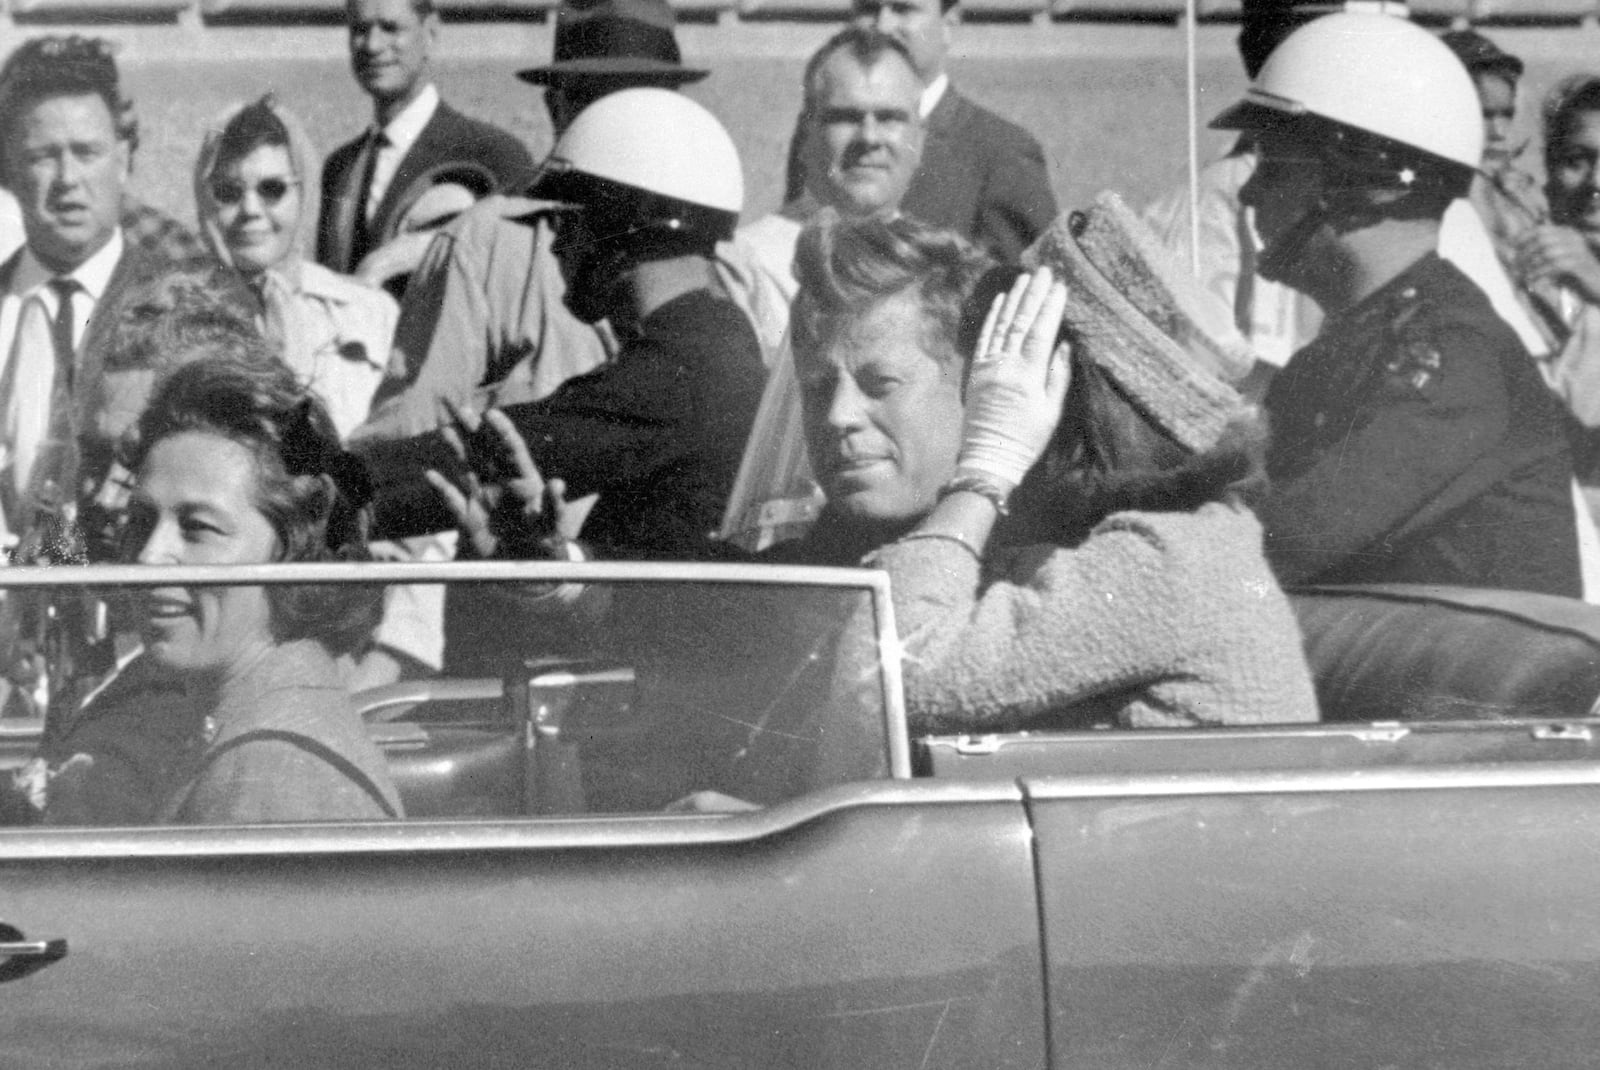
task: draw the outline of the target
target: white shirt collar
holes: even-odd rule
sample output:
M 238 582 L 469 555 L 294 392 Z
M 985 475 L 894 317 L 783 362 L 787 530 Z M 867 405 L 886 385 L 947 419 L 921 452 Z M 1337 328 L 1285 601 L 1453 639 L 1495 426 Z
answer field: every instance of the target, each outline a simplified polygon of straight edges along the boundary
M 390 145 L 404 153 L 414 144 L 424 128 L 434 115 L 440 103 L 440 94 L 433 84 L 429 82 L 410 103 L 382 129 Z
M 920 109 L 921 117 L 925 119 L 931 114 L 942 98 L 949 86 L 949 79 L 947 73 L 941 72 L 935 79 L 928 84 L 922 92 L 920 100 Z
M 109 285 L 110 280 L 125 250 L 125 241 L 120 227 L 113 230 L 111 237 L 102 248 L 66 275 L 79 283 L 85 293 L 96 303 L 101 299 Z M 12 283 L 12 292 L 24 296 L 43 286 L 57 275 L 39 261 L 30 248 L 25 247 L 18 262 Z

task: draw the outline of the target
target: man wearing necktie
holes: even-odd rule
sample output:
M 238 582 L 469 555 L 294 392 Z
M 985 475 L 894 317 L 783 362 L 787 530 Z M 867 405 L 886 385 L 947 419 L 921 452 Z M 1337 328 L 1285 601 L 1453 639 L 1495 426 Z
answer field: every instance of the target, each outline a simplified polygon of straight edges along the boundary
M 331 152 L 323 168 L 317 258 L 324 266 L 341 273 L 354 273 L 366 254 L 391 239 L 406 210 L 433 184 L 448 181 L 483 186 L 472 191 L 480 195 L 526 184 L 534 169 L 528 152 L 512 134 L 465 116 L 443 102 L 431 78 L 431 63 L 440 25 L 431 0 L 348 0 L 346 12 L 352 72 L 374 104 L 374 121 L 365 133 Z
M 26 243 L 0 266 L 0 504 L 3 538 L 9 549 L 44 517 L 71 522 L 86 483 L 94 484 L 110 456 L 110 444 L 86 440 L 88 401 L 97 395 L 103 347 L 123 293 L 169 266 L 125 240 L 118 223 L 136 129 L 107 43 L 73 36 L 37 38 L 18 47 L 0 71 L 0 174 L 21 203 Z

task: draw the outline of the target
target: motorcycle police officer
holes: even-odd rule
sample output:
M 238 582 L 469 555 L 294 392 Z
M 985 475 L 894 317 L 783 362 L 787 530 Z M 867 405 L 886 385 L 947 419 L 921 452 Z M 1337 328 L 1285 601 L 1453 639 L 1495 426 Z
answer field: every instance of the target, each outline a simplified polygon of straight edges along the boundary
M 731 236 L 743 204 L 743 178 L 737 150 L 720 122 L 700 105 L 664 88 L 632 88 L 608 94 L 583 110 L 559 138 L 529 195 L 556 205 L 554 254 L 566 283 L 565 303 L 585 323 L 607 322 L 620 343 L 617 357 L 589 373 L 568 380 L 548 397 L 503 408 L 541 477 L 561 481 L 574 496 L 599 495 L 583 526 L 584 543 L 602 556 L 625 558 L 691 558 L 704 554 L 719 522 L 766 379 L 761 349 L 748 319 L 724 291 L 712 264 L 716 243 Z M 436 432 L 408 439 L 364 443 L 359 447 L 376 483 L 376 531 L 400 535 L 455 526 L 455 520 L 422 476 L 425 469 L 456 473 L 460 465 L 444 434 Z M 508 477 L 494 430 L 473 436 L 466 460 L 487 483 Z
M 1251 131 L 1263 158 L 1240 198 L 1254 210 L 1262 245 L 1259 273 L 1310 295 L 1327 316 L 1321 333 L 1273 380 L 1264 401 L 1273 434 L 1267 460 L 1272 489 L 1261 511 L 1269 557 L 1284 583 L 1422 582 L 1510 588 L 1578 596 L 1581 588 L 1570 460 L 1560 411 L 1522 345 L 1476 285 L 1436 253 L 1441 219 L 1450 202 L 1466 192 L 1481 156 L 1483 132 L 1478 98 L 1468 73 L 1443 43 L 1406 20 L 1379 14 L 1338 13 L 1314 21 L 1292 34 L 1271 55 L 1244 99 L 1212 122 L 1214 128 Z

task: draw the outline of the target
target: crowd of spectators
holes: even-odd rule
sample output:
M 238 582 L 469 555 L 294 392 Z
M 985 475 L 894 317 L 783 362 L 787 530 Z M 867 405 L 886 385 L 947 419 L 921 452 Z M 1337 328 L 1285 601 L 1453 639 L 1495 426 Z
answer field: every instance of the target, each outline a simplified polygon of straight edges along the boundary
M 1564 82 L 1545 107 L 1542 190 L 1509 135 L 1523 64 L 1472 30 L 1436 37 L 1396 14 L 1276 4 L 1240 38 L 1252 90 L 1216 124 L 1240 133 L 1232 152 L 1139 218 L 1113 195 L 1058 218 L 1044 153 L 1031 135 L 963 95 L 945 66 L 961 15 L 953 0 L 855 0 L 855 18 L 806 64 L 782 208 L 744 225 L 743 163 L 717 117 L 675 90 L 709 74 L 683 65 L 665 0 L 567 0 L 558 11 L 552 61 L 518 75 L 542 91 L 558 141 L 537 168 L 517 140 L 443 102 L 429 74 L 441 27 L 430 0 L 349 0 L 350 69 L 373 106 L 366 130 L 321 160 L 274 96 L 229 105 L 195 141 L 196 237 L 128 192 L 139 127 L 104 41 L 47 35 L 17 45 L 0 72 L 0 175 L 15 204 L 15 248 L 0 265 L 0 531 L 14 563 L 192 559 L 158 541 L 186 495 L 235 496 L 237 561 L 475 556 L 808 562 L 885 568 L 893 578 L 913 723 L 936 730 L 1043 724 L 1187 725 L 1311 720 L 1316 704 L 1282 584 L 1440 582 L 1584 596 L 1599 547 L 1584 490 L 1600 485 L 1600 177 L 1600 81 Z M 286 643 L 275 599 L 218 608 L 158 605 L 134 686 L 191 653 L 171 635 L 182 612 L 242 629 L 242 646 L 205 655 L 279 664 L 326 690 L 338 657 L 360 687 L 469 666 L 475 628 L 514 629 L 518 605 L 417 591 L 392 597 L 355 642 L 345 624 Z M 335 762 L 292 735 L 322 716 L 319 694 L 288 704 L 289 725 L 211 686 L 207 701 L 241 712 L 139 805 L 170 820 L 199 808 L 249 819 L 212 781 L 241 766 L 340 772 L 311 793 L 392 815 L 395 800 L 368 753 L 341 734 Z M 299 503 L 310 537 L 261 506 L 274 479 Z M 338 518 L 360 506 L 360 537 Z

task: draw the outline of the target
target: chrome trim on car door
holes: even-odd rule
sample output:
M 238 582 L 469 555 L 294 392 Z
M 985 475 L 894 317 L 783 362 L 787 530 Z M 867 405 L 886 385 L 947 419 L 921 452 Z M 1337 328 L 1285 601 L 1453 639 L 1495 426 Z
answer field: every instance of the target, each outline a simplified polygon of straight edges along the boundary
M 1243 772 L 1224 774 L 1193 774 L 1049 777 L 1025 777 L 1019 782 L 1030 799 L 1064 799 L 1351 792 L 1410 791 L 1468 788 L 1501 789 L 1600 786 L 1600 762 L 1572 761 L 1568 762 L 1532 762 L 1498 765 L 1457 765 L 1430 767 L 1367 768 L 1344 771 Z
M 7 829 L 0 837 L 0 863 L 35 859 L 165 857 L 414 853 L 488 850 L 662 848 L 748 843 L 784 834 L 822 820 L 863 808 L 1021 802 L 1024 795 L 1016 783 L 1001 781 L 964 783 L 922 779 L 855 783 L 826 788 L 762 810 L 728 814 L 681 814 L 493 820 L 391 822 L 254 826 L 214 826 L 107 829 L 29 828 Z

